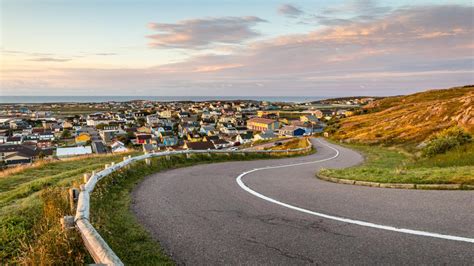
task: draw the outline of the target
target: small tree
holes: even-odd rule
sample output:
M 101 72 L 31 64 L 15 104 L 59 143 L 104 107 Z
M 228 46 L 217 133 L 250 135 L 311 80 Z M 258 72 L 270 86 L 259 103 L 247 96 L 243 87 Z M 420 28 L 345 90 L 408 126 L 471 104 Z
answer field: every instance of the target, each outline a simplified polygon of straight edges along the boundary
M 71 133 L 68 129 L 64 129 L 61 135 L 61 138 L 64 139 L 69 138 L 71 137 Z
M 444 130 L 438 134 L 432 137 L 426 146 L 422 149 L 422 154 L 427 157 L 431 157 L 438 154 L 442 154 L 447 152 L 447 151 L 459 146 L 463 145 L 472 141 L 472 136 L 459 127 L 453 127 Z

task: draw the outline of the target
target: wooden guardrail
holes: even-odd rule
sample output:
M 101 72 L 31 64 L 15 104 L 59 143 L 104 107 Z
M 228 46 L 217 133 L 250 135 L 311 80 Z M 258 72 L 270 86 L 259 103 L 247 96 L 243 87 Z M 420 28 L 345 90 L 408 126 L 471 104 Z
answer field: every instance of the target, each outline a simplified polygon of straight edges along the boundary
M 285 150 L 233 150 L 197 150 L 175 151 L 170 151 L 146 154 L 134 157 L 124 157 L 122 162 L 115 164 L 105 165 L 105 169 L 97 173 L 93 173 L 91 176 L 85 175 L 85 184 L 81 185 L 77 198 L 77 207 L 74 219 L 74 224 L 80 234 L 87 249 L 94 260 L 96 264 L 115 265 L 123 265 L 122 262 L 96 230 L 89 221 L 90 213 L 90 196 L 95 186 L 100 180 L 114 172 L 128 166 L 134 162 L 144 160 L 149 163 L 151 158 L 164 157 L 168 158 L 173 155 L 180 155 L 184 154 L 190 156 L 193 154 L 226 154 L 273 153 L 291 153 L 306 152 L 312 149 L 312 146 L 308 139 L 309 146 L 304 148 Z M 65 217 L 64 220 L 72 220 Z

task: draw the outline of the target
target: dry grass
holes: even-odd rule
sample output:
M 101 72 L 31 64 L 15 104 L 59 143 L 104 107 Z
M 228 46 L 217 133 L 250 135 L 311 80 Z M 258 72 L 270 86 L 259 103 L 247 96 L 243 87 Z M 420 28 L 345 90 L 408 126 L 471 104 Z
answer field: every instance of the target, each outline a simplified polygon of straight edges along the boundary
M 337 139 L 343 139 L 347 141 L 374 144 L 415 144 L 423 141 L 431 135 L 442 130 L 456 125 L 463 128 L 470 133 L 474 133 L 474 86 L 458 88 L 443 90 L 434 90 L 406 96 L 390 97 L 376 101 L 364 109 L 369 113 L 346 118 L 341 120 L 339 124 L 339 129 L 334 133 L 333 137 Z
M 307 138 L 295 138 L 295 139 L 285 142 L 282 145 L 276 146 L 269 148 L 269 150 L 282 150 L 293 149 L 306 148 L 310 146 L 310 143 L 309 143 Z

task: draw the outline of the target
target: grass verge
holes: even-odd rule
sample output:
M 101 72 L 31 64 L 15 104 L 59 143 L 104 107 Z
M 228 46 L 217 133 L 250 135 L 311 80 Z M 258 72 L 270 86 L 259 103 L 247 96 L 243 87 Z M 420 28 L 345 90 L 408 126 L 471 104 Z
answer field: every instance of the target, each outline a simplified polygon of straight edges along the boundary
M 380 146 L 357 144 L 342 144 L 338 144 L 361 152 L 365 157 L 365 161 L 362 165 L 341 169 L 322 169 L 320 173 L 325 176 L 345 179 L 376 182 L 383 183 L 401 183 L 424 184 L 461 184 L 474 185 L 474 144 L 472 143 L 459 147 L 444 154 L 437 155 L 430 158 L 422 158 L 399 148 L 389 148 Z
M 78 160 L 70 160 L 39 164 L 35 166 L 13 171 L 0 177 L 0 261 L 4 264 L 81 264 L 93 262 L 84 249 L 81 239 L 75 230 L 64 232 L 59 222 L 60 217 L 72 214 L 66 196 L 68 187 L 78 187 L 84 173 L 102 169 L 105 163 L 120 162 L 124 154 L 116 155 L 85 157 Z M 248 160 L 274 158 L 287 155 L 281 154 L 269 155 L 265 154 L 239 155 L 195 155 L 190 159 L 172 156 L 170 160 L 153 159 L 151 166 L 144 167 L 144 162 L 139 162 L 129 170 L 111 175 L 100 182 L 92 197 L 92 221 L 99 231 L 124 261 L 130 264 L 165 264 L 172 263 L 166 256 L 159 252 L 159 246 L 137 222 L 129 209 L 131 200 L 129 192 L 141 178 L 155 172 L 172 168 L 183 167 L 200 163 L 208 163 L 233 160 Z
M 44 242 L 53 242 L 54 237 L 46 232 L 58 230 L 60 216 L 68 214 L 65 209 L 61 209 L 59 204 L 55 208 L 56 212 L 48 211 L 52 203 L 47 196 L 48 193 L 57 196 L 59 202 L 67 199 L 58 196 L 68 189 L 80 182 L 84 173 L 102 169 L 105 163 L 120 162 L 124 154 L 118 155 L 90 156 L 60 161 L 38 163 L 31 167 L 24 167 L 7 171 L 8 174 L 0 174 L 0 262 L 8 264 L 17 264 L 23 262 L 38 262 L 39 257 L 32 251 L 40 249 Z M 45 264 L 49 264 L 48 252 L 43 248 L 43 256 Z M 63 192 L 49 190 L 52 188 L 63 190 Z M 32 259 L 29 255 L 37 257 Z M 54 214 L 54 218 L 48 217 Z

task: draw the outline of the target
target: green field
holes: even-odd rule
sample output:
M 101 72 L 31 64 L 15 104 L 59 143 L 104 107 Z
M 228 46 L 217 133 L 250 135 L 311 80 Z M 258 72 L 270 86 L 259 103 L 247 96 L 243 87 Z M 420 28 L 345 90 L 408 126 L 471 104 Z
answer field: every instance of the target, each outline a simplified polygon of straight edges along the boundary
M 348 147 L 358 151 L 365 156 L 365 162 L 361 165 L 343 169 L 324 169 L 319 173 L 325 176 L 345 179 L 386 183 L 404 183 L 427 184 L 465 184 L 474 185 L 474 142 L 461 146 L 442 154 L 427 158 L 414 155 L 400 148 L 358 144 L 337 144 Z
M 26 255 L 37 239 L 34 231 L 39 229 L 35 227 L 35 222 L 42 219 L 43 199 L 47 196 L 40 193 L 50 187 L 66 187 L 68 188 L 81 181 L 84 173 L 102 169 L 106 163 L 122 161 L 124 154 L 119 155 L 97 156 L 84 157 L 80 159 L 42 163 L 33 167 L 25 167 L 18 170 L 8 170 L 0 175 L 0 226 L 2 229 L 0 232 L 0 261 L 4 262 L 6 261 L 17 262 Z
M 84 173 L 102 169 L 105 163 L 122 161 L 124 154 L 120 155 L 99 156 L 42 164 L 3 175 L 0 180 L 0 224 L 2 229 L 0 235 L 0 261 L 9 264 L 81 264 L 93 262 L 84 248 L 79 235 L 75 230 L 62 231 L 58 218 L 74 213 L 70 210 L 67 198 L 67 188 L 79 186 Z M 129 170 L 122 171 L 104 178 L 93 192 L 91 200 L 91 222 L 125 263 L 133 265 L 156 264 L 172 264 L 171 260 L 161 252 L 159 244 L 151 239 L 148 234 L 136 221 L 130 210 L 131 197 L 130 192 L 136 184 L 145 176 L 165 169 L 189 166 L 196 164 L 235 160 L 249 160 L 274 158 L 274 156 L 265 154 L 243 155 L 194 155 L 189 160 L 184 156 L 171 156 L 171 160 L 153 159 L 151 166 L 145 166 L 143 162 L 138 162 Z

